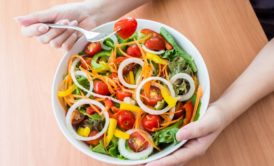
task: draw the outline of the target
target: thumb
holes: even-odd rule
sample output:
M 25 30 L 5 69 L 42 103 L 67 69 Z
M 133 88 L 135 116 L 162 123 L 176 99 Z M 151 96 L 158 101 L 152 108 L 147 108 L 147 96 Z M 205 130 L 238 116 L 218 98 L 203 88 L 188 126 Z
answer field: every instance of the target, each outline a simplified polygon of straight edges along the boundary
M 218 129 L 218 124 L 219 124 L 217 119 L 218 119 L 213 112 L 208 112 L 208 114 L 200 120 L 199 121 L 193 122 L 185 126 L 177 132 L 176 136 L 177 138 L 177 140 L 187 140 L 196 138 L 201 137 L 207 135 L 212 132 Z
M 56 10 L 50 9 L 42 11 L 41 11 L 29 14 L 29 15 L 15 17 L 15 20 L 20 24 L 23 26 L 28 26 L 32 24 L 39 23 L 54 22 L 56 18 L 57 15 Z

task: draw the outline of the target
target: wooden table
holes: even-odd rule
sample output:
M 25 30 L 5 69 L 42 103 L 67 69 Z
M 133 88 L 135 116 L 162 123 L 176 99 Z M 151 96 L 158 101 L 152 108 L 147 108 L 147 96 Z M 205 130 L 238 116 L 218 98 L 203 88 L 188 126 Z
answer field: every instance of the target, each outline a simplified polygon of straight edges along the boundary
M 54 0 L 48 1 L 42 0 L 30 1 L 0 0 L 0 7 L 0 74 L 1 78 L 0 85 L 0 129 L 1 133 L 0 140 L 0 166 L 45 166 L 58 165 L 74 166 L 107 165 L 90 158 L 78 151 L 67 141 L 58 128 L 52 112 L 50 100 L 50 90 L 54 72 L 63 52 L 40 44 L 36 40 L 24 38 L 20 33 L 19 27 L 12 18 L 30 12 L 66 2 L 65 0 Z M 154 1 L 130 13 L 131 16 L 159 21 L 169 25 L 186 35 L 198 48 L 202 54 L 208 67 L 211 80 L 211 101 L 215 100 L 247 66 L 267 41 L 266 37 L 256 17 L 248 0 L 167 0 L 163 1 Z M 246 113 L 229 126 L 219 137 L 204 156 L 193 161 L 188 165 L 195 166 L 202 166 L 261 165 L 274 165 L 274 95 L 272 94 L 255 105 Z

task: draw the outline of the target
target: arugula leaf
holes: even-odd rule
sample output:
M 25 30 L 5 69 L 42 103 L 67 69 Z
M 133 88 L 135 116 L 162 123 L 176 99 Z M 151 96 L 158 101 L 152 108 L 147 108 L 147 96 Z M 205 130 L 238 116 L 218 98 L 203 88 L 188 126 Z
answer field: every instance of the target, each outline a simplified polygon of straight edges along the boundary
M 104 148 L 103 144 L 103 140 L 100 140 L 99 144 L 94 147 L 91 147 L 91 150 L 94 152 L 105 154 L 107 154 L 106 150 Z
M 112 156 L 114 157 L 118 157 L 120 154 L 118 148 L 118 138 L 114 137 L 111 139 L 111 141 L 108 147 L 107 148 L 108 153 Z
M 171 126 L 168 127 L 164 129 L 160 130 L 156 132 L 152 135 L 154 141 L 156 145 L 163 144 L 167 144 L 174 143 L 174 144 L 178 142 L 176 139 L 176 134 L 179 129 L 179 126 L 182 124 L 183 120 L 181 120 Z
M 95 113 L 90 116 L 88 117 L 94 120 L 102 120 L 103 119 L 102 116 L 101 116 L 97 113 Z

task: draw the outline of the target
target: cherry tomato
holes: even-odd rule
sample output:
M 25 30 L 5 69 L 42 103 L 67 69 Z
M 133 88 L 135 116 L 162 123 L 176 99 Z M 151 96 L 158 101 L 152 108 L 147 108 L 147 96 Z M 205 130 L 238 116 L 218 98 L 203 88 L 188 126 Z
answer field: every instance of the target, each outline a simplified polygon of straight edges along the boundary
M 95 109 L 96 107 L 98 111 L 100 109 L 98 107 L 93 105 L 93 107 L 89 107 L 86 109 L 86 113 L 90 115 L 94 114 L 95 112 L 96 114 L 96 110 Z M 94 109 L 94 107 L 95 107 L 95 108 Z
M 128 145 L 132 151 L 133 150 L 135 152 L 140 152 L 146 149 L 147 148 L 149 143 L 148 142 L 141 134 L 137 132 L 133 132 L 130 136 L 130 138 L 128 140 Z
M 97 53 L 101 51 L 102 47 L 101 49 L 101 45 L 100 42 L 94 42 L 90 43 L 86 46 L 85 51 L 86 54 L 91 57 Z
M 123 101 L 125 97 L 130 97 L 133 95 L 131 93 L 125 92 L 121 90 L 117 90 L 116 93 L 116 98 L 121 101 Z
M 150 106 L 154 107 L 157 103 L 157 102 L 162 100 L 163 98 L 161 94 L 159 89 L 157 87 L 151 86 L 150 89 L 149 96 L 147 96 L 145 92 L 142 92 L 143 98 L 144 103 Z
M 75 112 L 74 110 L 72 117 L 73 117 L 72 120 L 72 125 L 76 125 L 80 123 L 84 120 L 85 116 L 82 114 L 77 110 Z
M 113 107 L 114 105 L 113 101 L 109 99 L 105 99 L 104 102 L 105 106 L 109 108 Z
M 91 65 L 91 58 L 84 58 L 85 62 L 82 61 L 82 60 L 81 58 L 81 63 L 80 66 L 85 69 L 87 70 L 88 68 L 89 67 L 85 64 Z
M 165 41 L 162 37 L 156 36 L 154 36 L 152 37 L 147 40 L 146 39 L 145 45 L 146 47 L 152 50 L 158 51 L 166 49 L 165 48 Z
M 102 136 L 94 140 L 86 141 L 87 144 L 94 146 L 98 145 L 100 140 L 104 137 Z M 96 130 L 92 130 L 89 135 L 89 136 L 93 136 L 97 134 L 99 132 Z
M 136 44 L 132 45 L 127 48 L 127 54 L 133 57 L 140 57 L 141 56 L 141 52 L 139 48 Z
M 152 115 L 148 114 L 144 116 L 142 120 L 142 125 L 144 128 L 146 130 L 150 132 L 154 131 L 153 130 L 153 129 L 161 127 L 160 126 L 160 124 L 161 120 L 159 116 L 157 115 Z
M 99 80 L 98 80 L 94 82 L 94 92 L 98 94 L 105 95 L 109 95 L 110 93 L 107 86 L 103 81 Z
M 135 121 L 135 118 L 133 113 L 128 111 L 127 111 L 122 110 L 118 112 L 117 115 L 117 119 L 119 128 L 124 129 L 122 130 L 127 130 L 132 129 Z
M 137 27 L 137 21 L 133 18 L 126 18 L 122 19 L 116 22 L 114 26 L 114 31 L 117 31 L 117 33 L 122 39 L 126 39 L 128 38 L 136 31 Z

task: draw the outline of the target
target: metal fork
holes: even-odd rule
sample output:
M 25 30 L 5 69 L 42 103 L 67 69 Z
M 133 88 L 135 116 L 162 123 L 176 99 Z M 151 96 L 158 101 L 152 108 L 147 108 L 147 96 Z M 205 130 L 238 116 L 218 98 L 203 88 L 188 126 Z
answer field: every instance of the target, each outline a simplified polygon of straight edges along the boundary
M 101 41 L 109 37 L 110 37 L 116 33 L 118 31 L 114 31 L 114 32 L 108 34 L 104 33 L 95 32 L 86 30 L 82 28 L 75 26 L 69 25 L 53 24 L 47 24 L 49 27 L 54 28 L 68 29 L 72 29 L 80 32 L 84 35 L 87 40 L 88 41 L 92 42 L 96 42 Z

